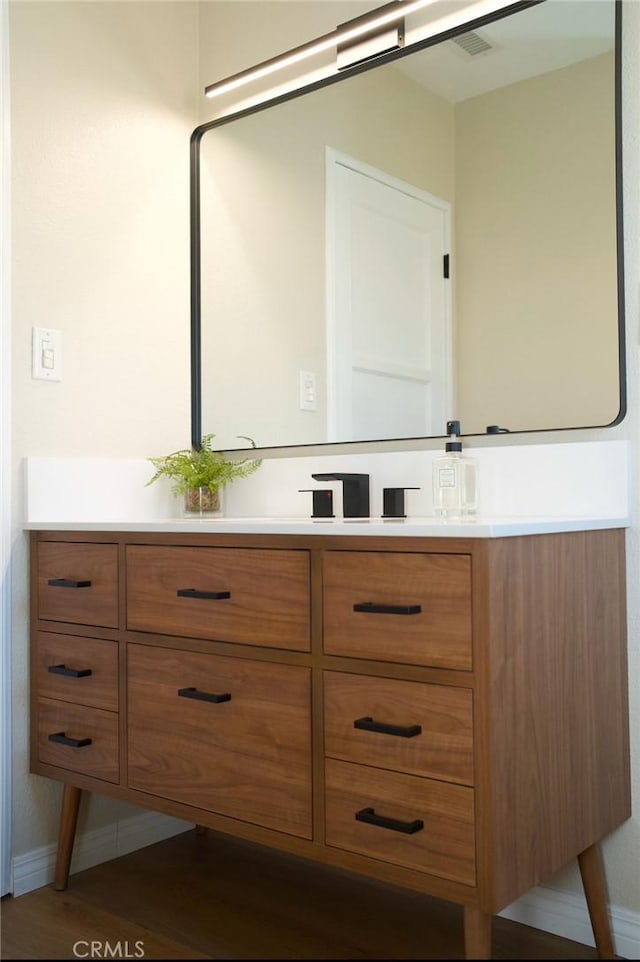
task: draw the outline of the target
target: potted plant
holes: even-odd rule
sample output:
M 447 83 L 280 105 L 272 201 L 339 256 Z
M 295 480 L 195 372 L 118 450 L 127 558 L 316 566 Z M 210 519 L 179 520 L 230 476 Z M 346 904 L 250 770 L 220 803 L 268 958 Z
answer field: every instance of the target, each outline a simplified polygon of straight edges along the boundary
M 228 460 L 222 451 L 213 449 L 214 434 L 207 434 L 202 439 L 200 449 L 183 449 L 162 457 L 148 458 L 155 469 L 155 473 L 146 485 L 151 484 L 164 476 L 171 480 L 173 493 L 184 497 L 184 509 L 187 514 L 217 513 L 221 506 L 221 491 L 224 486 L 235 479 L 246 477 L 254 472 L 261 465 L 261 460 Z M 255 448 L 255 443 L 250 437 L 240 436 Z

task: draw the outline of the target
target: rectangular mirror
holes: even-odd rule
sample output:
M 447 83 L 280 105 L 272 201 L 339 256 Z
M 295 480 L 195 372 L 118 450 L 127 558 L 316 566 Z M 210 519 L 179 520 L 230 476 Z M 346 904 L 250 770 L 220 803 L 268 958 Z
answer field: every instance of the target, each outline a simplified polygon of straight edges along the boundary
M 617 423 L 625 414 L 621 232 L 619 48 L 621 5 L 613 0 L 545 0 L 443 37 L 306 92 L 204 125 L 194 133 L 192 375 L 193 440 L 214 432 L 219 449 L 245 448 L 248 434 L 260 448 L 441 436 L 448 418 L 460 419 L 464 434 L 481 434 L 491 425 L 518 432 L 601 426 Z

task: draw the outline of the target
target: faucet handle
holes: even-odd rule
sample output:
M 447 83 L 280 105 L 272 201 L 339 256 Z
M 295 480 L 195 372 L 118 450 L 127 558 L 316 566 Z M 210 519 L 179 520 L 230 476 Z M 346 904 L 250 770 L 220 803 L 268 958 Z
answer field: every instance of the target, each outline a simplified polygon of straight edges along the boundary
M 419 487 L 392 487 L 390 488 L 383 488 L 383 518 L 406 518 L 404 492 L 408 490 L 419 490 Z
M 333 507 L 333 493 L 332 489 L 299 489 L 300 493 L 312 492 L 312 518 L 334 518 Z

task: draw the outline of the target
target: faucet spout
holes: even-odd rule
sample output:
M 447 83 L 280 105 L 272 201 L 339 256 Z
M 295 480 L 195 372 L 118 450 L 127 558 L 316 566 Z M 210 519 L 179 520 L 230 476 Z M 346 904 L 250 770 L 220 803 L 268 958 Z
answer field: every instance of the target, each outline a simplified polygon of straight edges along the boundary
M 321 481 L 341 481 L 343 485 L 343 513 L 345 518 L 368 518 L 370 514 L 370 478 L 368 474 L 334 472 L 336 473 L 322 473 L 312 474 L 313 479 Z

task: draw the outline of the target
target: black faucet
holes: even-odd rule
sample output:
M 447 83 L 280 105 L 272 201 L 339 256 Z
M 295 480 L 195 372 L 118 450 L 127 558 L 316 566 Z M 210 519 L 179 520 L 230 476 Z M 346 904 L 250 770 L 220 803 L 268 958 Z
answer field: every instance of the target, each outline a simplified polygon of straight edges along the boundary
M 370 501 L 369 484 L 370 478 L 368 474 L 350 473 L 325 473 L 311 474 L 314 479 L 320 481 L 327 481 L 334 480 L 343 482 L 343 513 L 344 517 L 368 518 L 370 513 Z

